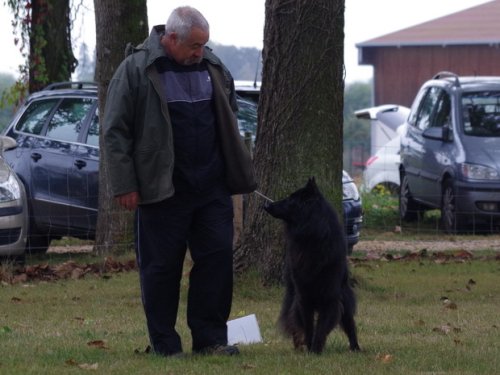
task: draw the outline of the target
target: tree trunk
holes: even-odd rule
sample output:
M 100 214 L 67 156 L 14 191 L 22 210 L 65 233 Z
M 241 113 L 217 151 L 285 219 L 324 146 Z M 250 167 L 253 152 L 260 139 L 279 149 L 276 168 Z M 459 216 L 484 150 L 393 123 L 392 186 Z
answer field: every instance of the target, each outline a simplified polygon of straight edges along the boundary
M 95 81 L 99 83 L 99 108 L 101 129 L 106 120 L 103 116 L 105 107 L 107 90 L 111 79 L 116 69 L 124 58 L 124 53 L 127 43 L 138 44 L 144 41 L 148 34 L 147 9 L 146 0 L 94 0 L 96 27 L 96 68 Z M 106 254 L 112 251 L 117 252 L 125 248 L 129 248 L 132 243 L 132 235 L 131 214 L 115 205 L 108 178 L 108 167 L 106 163 L 105 151 L 101 130 L 100 139 L 99 201 L 99 209 L 95 247 L 98 253 Z
M 344 0 L 266 0 L 266 11 L 264 39 L 262 86 L 258 110 L 259 120 L 254 160 L 260 191 L 273 199 L 282 199 L 305 184 L 309 176 L 314 176 L 325 197 L 331 201 L 341 216 L 342 135 L 344 74 L 343 56 Z M 249 267 L 256 267 L 266 282 L 276 282 L 281 280 L 284 243 L 281 222 L 272 218 L 262 210 L 263 200 L 255 194 L 250 197 L 242 246 L 235 252 L 235 265 L 237 270 L 243 270 Z
M 69 80 L 76 67 L 77 63 L 72 51 L 70 9 L 69 0 L 33 0 L 31 11 L 31 31 L 29 36 L 30 44 L 29 67 L 29 92 L 33 92 L 38 91 L 49 83 Z

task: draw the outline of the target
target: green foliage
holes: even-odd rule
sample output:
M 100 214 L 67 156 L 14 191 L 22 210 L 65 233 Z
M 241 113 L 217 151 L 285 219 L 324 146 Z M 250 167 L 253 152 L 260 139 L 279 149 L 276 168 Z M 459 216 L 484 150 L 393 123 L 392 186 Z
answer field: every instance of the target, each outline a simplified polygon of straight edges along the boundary
M 362 239 L 395 239 L 406 240 L 410 239 L 439 238 L 443 233 L 440 224 L 440 210 L 431 210 L 427 211 L 415 222 L 405 222 L 400 220 L 399 213 L 399 200 L 398 195 L 393 194 L 387 189 L 380 187 L 378 190 L 362 193 L 363 215 L 363 227 L 361 233 Z M 467 240 L 472 236 L 464 236 Z
M 390 194 L 386 191 L 380 191 L 378 194 L 373 192 L 367 193 L 362 193 L 363 215 L 363 225 L 362 234 L 367 235 L 370 231 L 381 232 L 393 231 L 396 226 L 400 225 L 398 199 L 398 197 Z
M 15 77 L 13 75 L 6 73 L 0 73 L 0 132 L 7 126 L 11 119 L 15 108 L 14 104 L 15 102 L 14 97 L 18 97 L 15 93 L 19 88 L 16 83 Z

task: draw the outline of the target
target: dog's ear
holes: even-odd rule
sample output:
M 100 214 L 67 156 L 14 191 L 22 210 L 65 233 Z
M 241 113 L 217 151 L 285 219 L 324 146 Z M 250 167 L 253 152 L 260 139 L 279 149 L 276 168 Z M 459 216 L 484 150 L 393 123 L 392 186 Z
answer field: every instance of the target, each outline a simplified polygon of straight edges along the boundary
M 315 179 L 315 177 L 314 176 L 309 178 L 306 186 L 306 190 L 312 193 L 314 193 L 318 191 L 318 188 Z

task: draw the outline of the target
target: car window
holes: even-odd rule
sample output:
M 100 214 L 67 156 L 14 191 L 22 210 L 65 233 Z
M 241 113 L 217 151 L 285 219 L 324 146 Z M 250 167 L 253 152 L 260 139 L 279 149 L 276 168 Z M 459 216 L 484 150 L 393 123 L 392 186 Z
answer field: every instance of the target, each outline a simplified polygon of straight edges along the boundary
M 52 139 L 71 142 L 76 142 L 83 125 L 83 122 L 89 111 L 93 103 L 93 100 L 88 98 L 65 98 L 57 109 L 50 121 L 47 129 L 46 136 Z
M 462 112 L 464 128 L 464 133 L 468 135 L 477 136 L 500 137 L 500 91 L 486 91 L 484 92 L 474 92 L 462 94 Z
M 16 126 L 16 131 L 37 135 L 41 134 L 46 121 L 55 105 L 59 102 L 59 99 L 51 99 L 47 100 L 41 100 L 32 102 L 23 114 Z
M 431 125 L 432 119 L 433 114 L 440 97 L 442 93 L 442 89 L 435 87 L 430 87 L 427 91 L 419 107 L 418 111 L 415 125 L 421 130 L 425 130 Z
M 450 99 L 449 94 L 444 91 L 442 91 L 441 95 L 436 105 L 436 112 L 434 118 L 431 125 L 433 127 L 442 127 L 450 125 L 450 115 L 451 103 Z
M 91 120 L 89 127 L 89 131 L 88 131 L 86 143 L 90 145 L 98 147 L 99 145 L 99 111 L 97 107 L 94 115 Z

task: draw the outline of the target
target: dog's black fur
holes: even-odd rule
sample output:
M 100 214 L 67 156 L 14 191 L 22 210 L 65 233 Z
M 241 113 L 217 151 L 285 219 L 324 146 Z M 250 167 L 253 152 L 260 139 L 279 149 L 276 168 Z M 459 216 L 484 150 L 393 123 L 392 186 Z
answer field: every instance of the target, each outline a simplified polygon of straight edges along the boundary
M 300 349 L 305 345 L 308 351 L 315 353 L 322 353 L 328 335 L 339 323 L 349 339 L 350 349 L 354 351 L 361 350 L 358 343 L 354 318 L 356 307 L 355 295 L 349 283 L 346 244 L 344 230 L 335 211 L 319 191 L 314 178 L 310 178 L 306 186 L 298 190 L 285 199 L 268 204 L 263 208 L 273 217 L 284 220 L 285 226 L 286 245 L 285 258 L 285 294 L 279 319 L 279 325 L 285 334 L 292 337 L 295 349 Z

